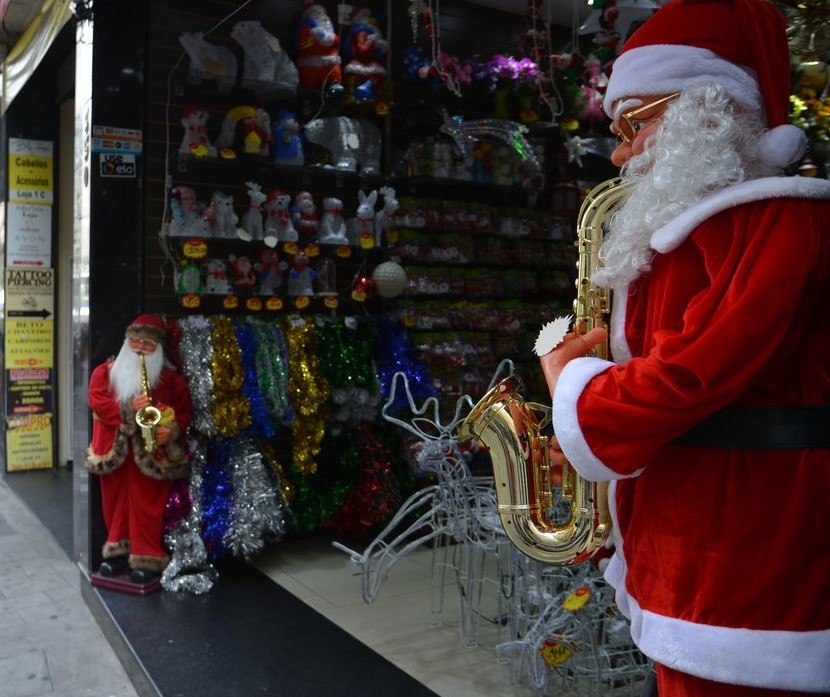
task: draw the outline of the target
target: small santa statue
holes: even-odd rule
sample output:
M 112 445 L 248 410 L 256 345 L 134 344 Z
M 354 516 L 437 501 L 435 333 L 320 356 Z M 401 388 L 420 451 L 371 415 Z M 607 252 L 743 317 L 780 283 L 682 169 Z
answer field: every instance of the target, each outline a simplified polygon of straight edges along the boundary
M 355 95 L 369 100 L 375 96 L 377 88 L 387 75 L 385 64 L 388 51 L 388 42 L 384 39 L 375 19 L 368 8 L 357 5 L 353 10 L 350 18 L 351 24 L 345 53 L 348 61 L 344 69 L 347 80 L 354 82 L 351 88 Z
M 304 245 L 308 244 L 316 240 L 319 227 L 319 221 L 313 197 L 309 191 L 301 191 L 295 197 L 295 202 L 291 209 L 291 217 L 293 225 L 299 236 L 299 242 Z
M 306 0 L 297 35 L 298 54 L 297 61 L 300 88 L 316 90 L 325 87 L 342 90 L 342 73 L 340 53 L 340 39 L 329 16 L 324 8 L 310 0 Z

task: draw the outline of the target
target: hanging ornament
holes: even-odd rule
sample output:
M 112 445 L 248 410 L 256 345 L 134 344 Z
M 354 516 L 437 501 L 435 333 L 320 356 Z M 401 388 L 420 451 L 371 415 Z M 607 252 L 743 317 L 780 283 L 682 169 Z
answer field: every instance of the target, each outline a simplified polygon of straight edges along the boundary
M 373 296 L 375 291 L 375 287 L 372 278 L 364 274 L 359 274 L 352 283 L 351 295 L 352 299 L 357 302 L 365 302 Z

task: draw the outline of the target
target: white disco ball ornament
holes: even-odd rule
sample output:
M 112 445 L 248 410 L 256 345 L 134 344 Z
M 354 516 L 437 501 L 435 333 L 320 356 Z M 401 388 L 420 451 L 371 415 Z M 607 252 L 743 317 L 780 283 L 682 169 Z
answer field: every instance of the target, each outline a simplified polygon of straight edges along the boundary
M 392 261 L 386 261 L 378 265 L 372 273 L 372 279 L 375 284 L 377 294 L 386 298 L 392 298 L 398 296 L 406 289 L 407 283 L 407 279 L 406 272 L 400 264 Z

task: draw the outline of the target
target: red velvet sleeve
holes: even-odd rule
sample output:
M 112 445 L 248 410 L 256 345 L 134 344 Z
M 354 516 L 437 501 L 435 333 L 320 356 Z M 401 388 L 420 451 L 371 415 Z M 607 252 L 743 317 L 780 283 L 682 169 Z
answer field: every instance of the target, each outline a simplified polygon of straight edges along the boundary
M 779 405 L 826 403 L 830 390 L 827 361 L 830 332 L 822 321 L 829 289 L 830 250 L 826 228 L 827 205 L 817 210 L 815 202 L 774 199 L 730 209 L 705 221 L 676 251 L 656 259 L 649 279 L 627 298 L 626 336 L 639 336 L 640 347 L 632 346 L 634 358 L 622 366 L 613 366 L 591 379 L 577 401 L 578 422 L 590 451 L 607 467 L 625 477 L 647 465 L 659 449 L 716 410 L 730 404 Z
M 88 390 L 88 406 L 96 417 L 104 423 L 115 428 L 121 424 L 121 419 L 118 401 L 110 392 L 109 371 L 113 361 L 109 361 L 96 367 L 91 375 Z

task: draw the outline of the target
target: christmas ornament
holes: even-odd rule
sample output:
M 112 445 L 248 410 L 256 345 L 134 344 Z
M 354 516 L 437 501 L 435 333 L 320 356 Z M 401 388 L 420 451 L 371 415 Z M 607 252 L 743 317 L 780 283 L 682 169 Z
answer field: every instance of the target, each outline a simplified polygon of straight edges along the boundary
M 372 273 L 371 279 L 379 296 L 386 298 L 398 297 L 407 287 L 407 276 L 405 271 L 401 265 L 394 261 L 385 261 L 378 265 Z

